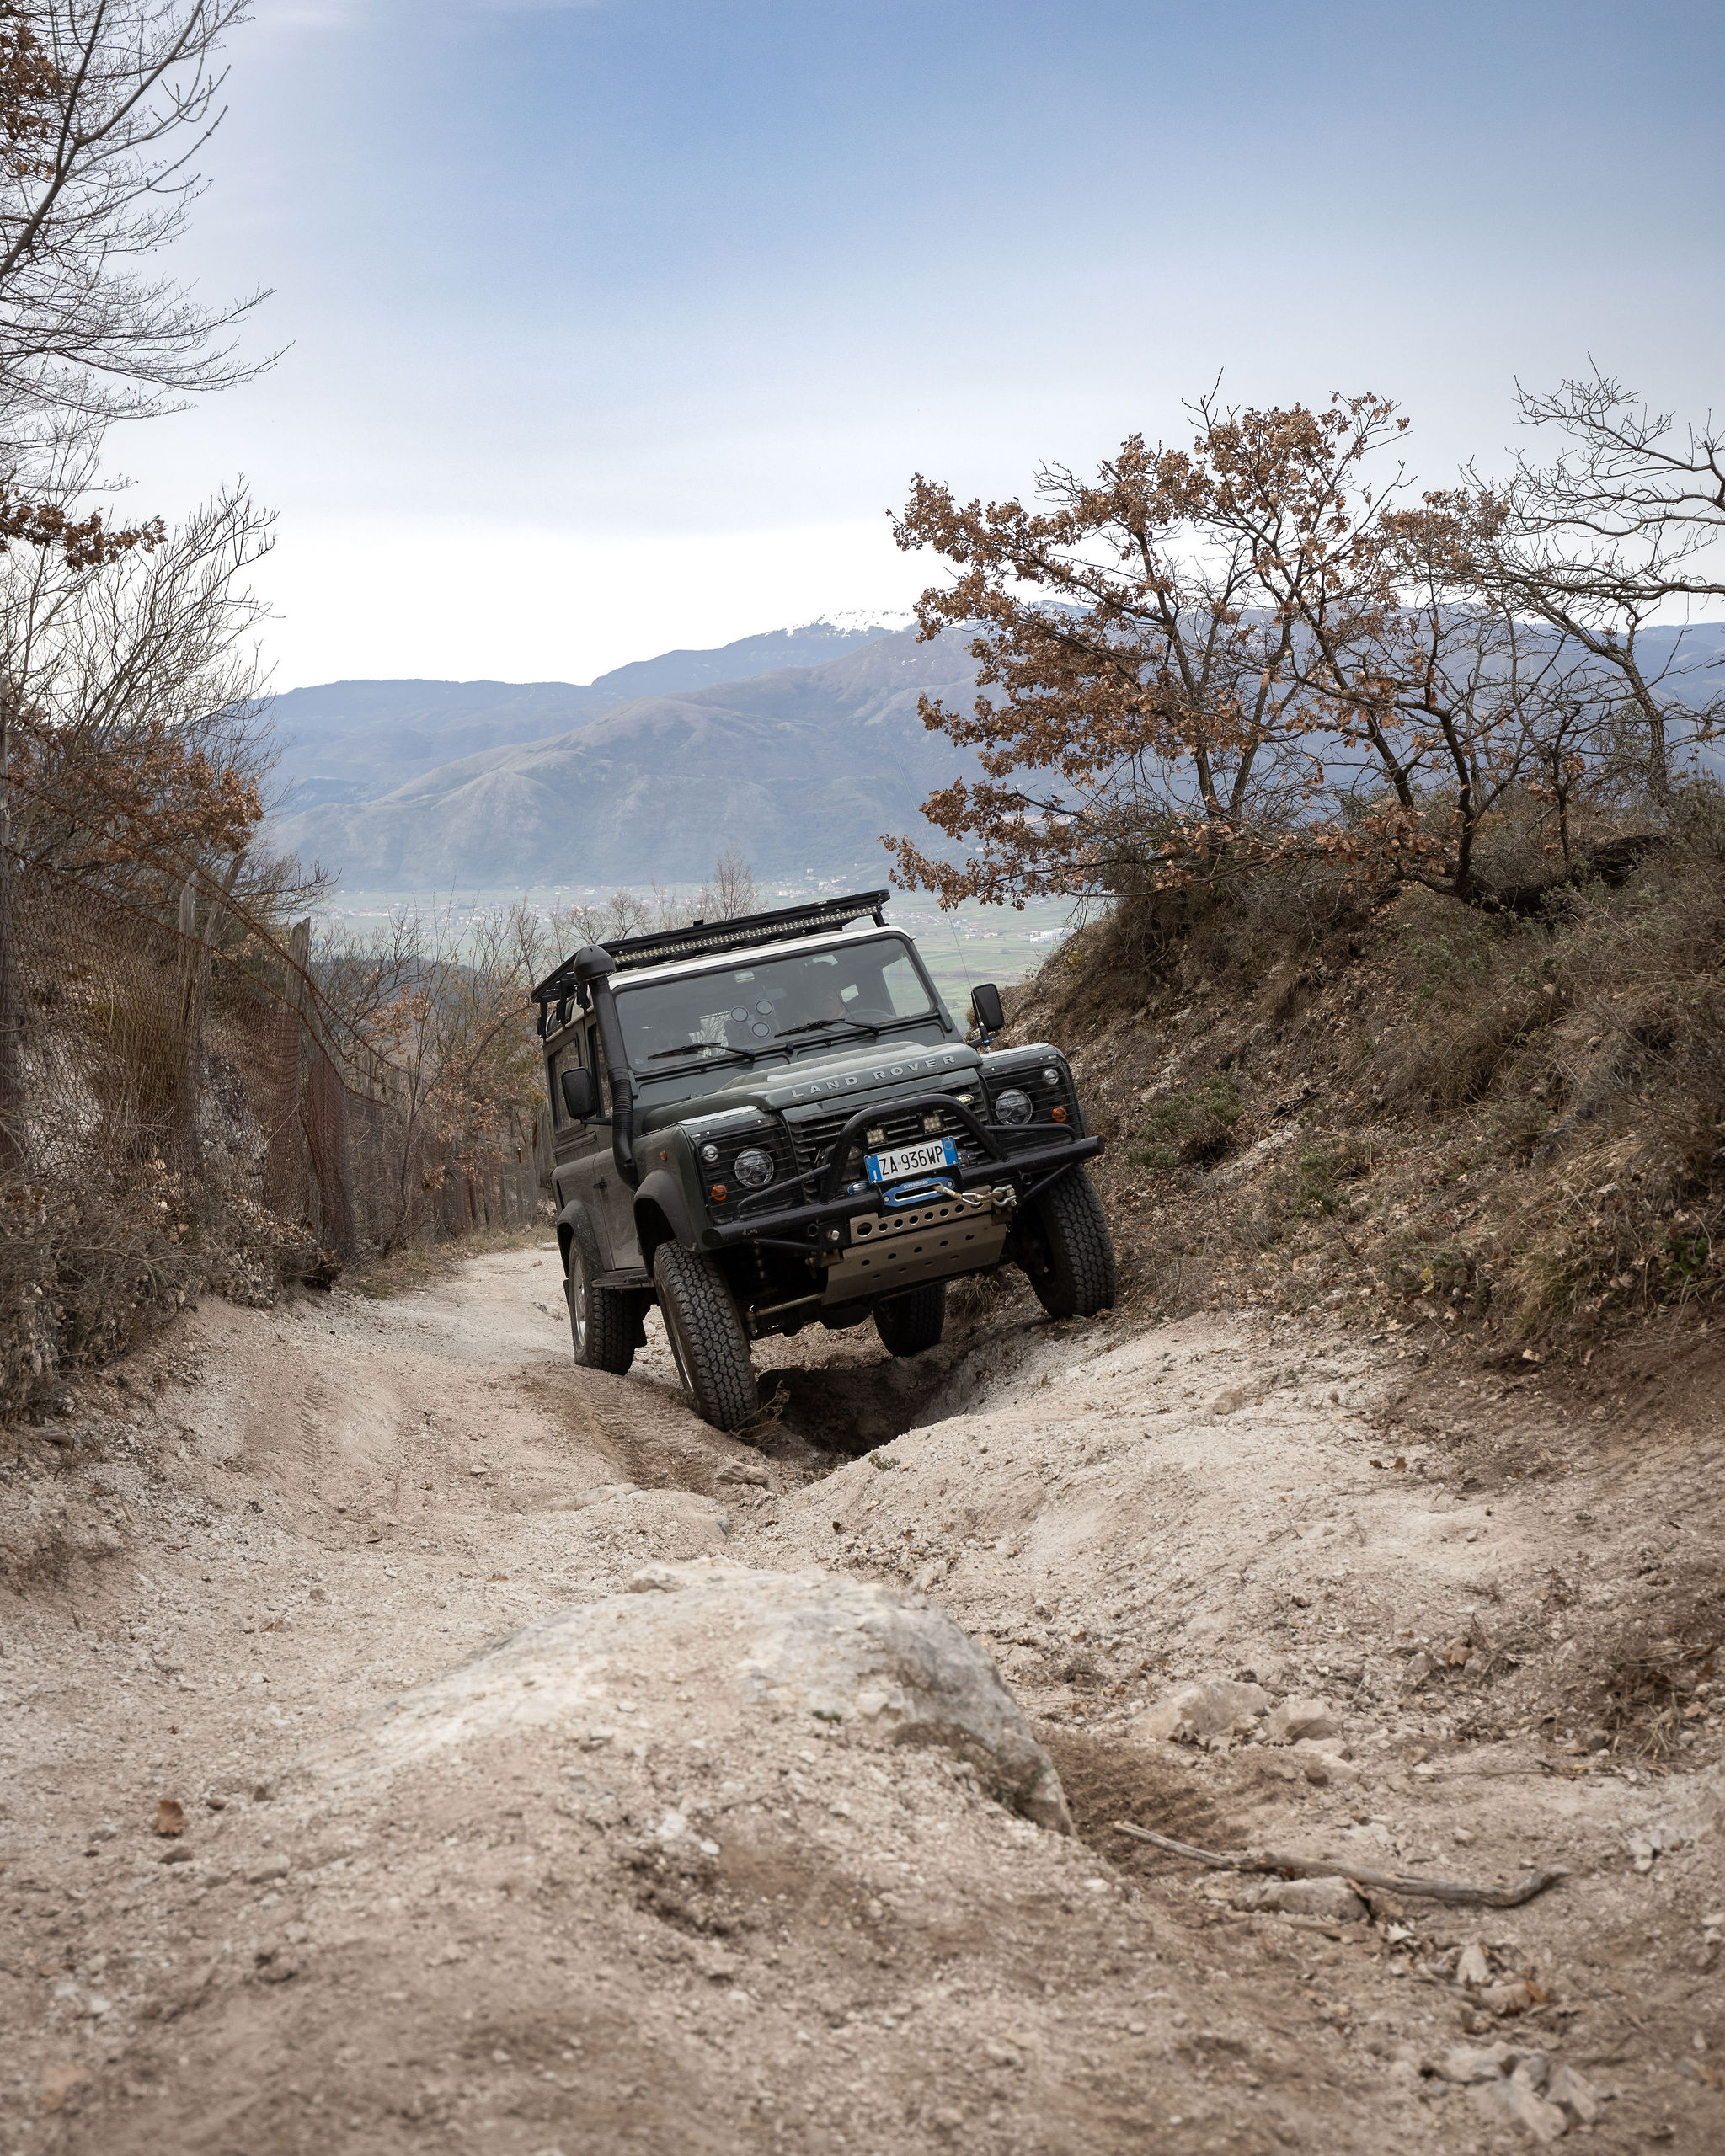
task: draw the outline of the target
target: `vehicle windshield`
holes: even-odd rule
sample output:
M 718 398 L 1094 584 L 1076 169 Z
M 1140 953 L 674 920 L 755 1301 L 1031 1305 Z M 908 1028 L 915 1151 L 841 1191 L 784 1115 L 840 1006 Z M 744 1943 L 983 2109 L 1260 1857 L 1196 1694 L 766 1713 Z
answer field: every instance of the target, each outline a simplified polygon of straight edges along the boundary
M 617 990 L 616 1001 L 630 1069 L 642 1080 L 667 1078 L 732 1059 L 740 1070 L 750 1059 L 782 1059 L 842 1043 L 867 1041 L 879 1031 L 927 1019 L 943 1034 L 944 1016 L 908 945 L 898 937 L 885 936 L 737 966 Z

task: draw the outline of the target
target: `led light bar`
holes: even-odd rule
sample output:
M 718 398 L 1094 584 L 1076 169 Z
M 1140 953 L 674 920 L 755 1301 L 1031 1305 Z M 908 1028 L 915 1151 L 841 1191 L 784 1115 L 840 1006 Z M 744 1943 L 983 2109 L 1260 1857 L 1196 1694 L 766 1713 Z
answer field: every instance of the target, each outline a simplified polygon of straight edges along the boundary
M 822 901 L 609 941 L 601 946 L 611 958 L 615 972 L 725 953 L 742 947 L 836 931 L 860 919 L 871 918 L 884 926 L 883 910 L 891 894 L 883 889 Z M 529 993 L 542 1006 L 558 998 L 574 985 L 574 969 L 579 953 L 571 955 Z

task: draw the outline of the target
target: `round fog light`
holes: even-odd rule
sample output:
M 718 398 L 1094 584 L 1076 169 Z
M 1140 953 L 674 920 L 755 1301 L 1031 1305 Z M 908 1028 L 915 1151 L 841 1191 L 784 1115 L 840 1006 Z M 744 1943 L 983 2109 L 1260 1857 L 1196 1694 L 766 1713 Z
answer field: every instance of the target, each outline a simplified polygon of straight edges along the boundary
M 1031 1121 L 1033 1111 L 1031 1098 L 1021 1090 L 1012 1088 L 1005 1091 L 996 1097 L 994 1105 L 996 1121 L 1013 1127 L 1026 1124 Z
M 770 1184 L 774 1177 L 774 1164 L 771 1155 L 758 1146 L 743 1149 L 736 1156 L 734 1169 L 738 1181 L 749 1189 L 760 1189 Z

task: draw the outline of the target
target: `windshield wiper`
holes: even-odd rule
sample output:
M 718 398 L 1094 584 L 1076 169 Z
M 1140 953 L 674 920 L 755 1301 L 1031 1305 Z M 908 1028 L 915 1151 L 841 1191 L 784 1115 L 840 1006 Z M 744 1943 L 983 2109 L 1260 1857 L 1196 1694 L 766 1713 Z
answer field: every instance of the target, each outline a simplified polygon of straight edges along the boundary
M 784 1030 L 774 1035 L 774 1038 L 782 1039 L 805 1034 L 841 1025 L 846 1025 L 866 1032 L 877 1038 L 882 1029 L 879 1025 L 846 1017 L 814 1020 Z
M 710 1056 L 717 1059 L 740 1059 L 752 1065 L 756 1058 L 755 1052 L 730 1047 L 717 1043 L 694 1042 L 680 1044 L 650 1054 L 644 1060 L 651 1061 L 697 1054 Z

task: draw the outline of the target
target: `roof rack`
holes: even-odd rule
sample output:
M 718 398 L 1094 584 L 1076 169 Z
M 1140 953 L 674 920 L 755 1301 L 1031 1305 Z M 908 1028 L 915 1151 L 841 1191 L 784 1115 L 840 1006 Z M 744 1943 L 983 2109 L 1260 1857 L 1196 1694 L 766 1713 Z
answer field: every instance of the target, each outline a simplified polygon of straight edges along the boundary
M 612 958 L 614 972 L 721 953 L 764 942 L 833 932 L 859 919 L 870 918 L 884 926 L 882 910 L 891 898 L 889 889 L 882 889 L 813 903 L 608 941 L 600 946 Z M 529 994 L 543 1006 L 574 987 L 574 969 L 579 953 L 570 954 Z

